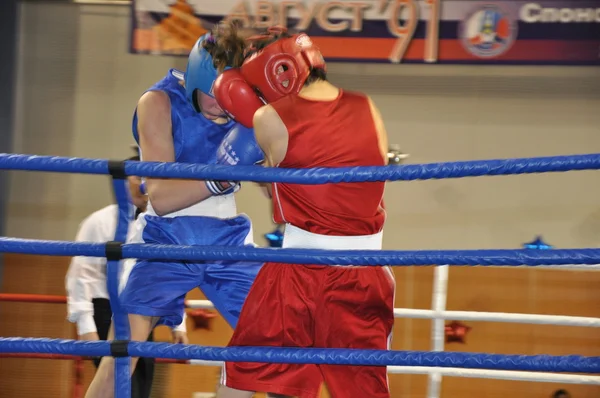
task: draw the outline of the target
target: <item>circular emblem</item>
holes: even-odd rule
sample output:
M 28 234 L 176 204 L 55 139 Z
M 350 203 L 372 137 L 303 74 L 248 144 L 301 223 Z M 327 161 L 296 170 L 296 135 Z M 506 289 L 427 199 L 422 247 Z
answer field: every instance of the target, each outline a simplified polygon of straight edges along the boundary
M 470 53 L 481 58 L 491 58 L 496 57 L 506 52 L 512 45 L 517 35 L 517 25 L 500 6 L 493 4 L 483 4 L 472 10 L 462 22 L 459 28 L 459 37 L 464 48 Z

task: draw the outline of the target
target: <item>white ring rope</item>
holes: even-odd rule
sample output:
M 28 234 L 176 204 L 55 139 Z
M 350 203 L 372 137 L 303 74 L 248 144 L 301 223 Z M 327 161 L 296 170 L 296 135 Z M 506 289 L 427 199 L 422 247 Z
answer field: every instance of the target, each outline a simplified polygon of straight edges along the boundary
M 600 327 L 600 318 L 571 316 L 553 315 L 522 314 L 516 313 L 488 312 L 462 311 L 448 311 L 438 312 L 431 310 L 412 309 L 402 308 L 394 308 L 394 314 L 396 318 L 436 319 L 453 320 L 461 320 L 516 323 L 529 324 L 540 324 L 560 326 L 599 327 Z
M 442 311 L 440 312 L 432 310 L 401 308 L 394 308 L 394 318 L 430 319 L 483 321 L 531 324 L 540 324 L 560 326 L 600 327 L 600 318 L 571 316 L 553 315 L 522 314 L 514 313 L 488 312 L 462 311 Z M 187 300 L 186 304 L 188 308 L 199 309 L 214 309 L 213 304 L 207 300 Z
M 396 366 L 388 366 L 388 373 L 395 374 L 426 374 L 435 373 L 443 376 L 458 377 L 479 378 L 509 380 L 515 380 L 535 382 L 547 382 L 571 384 L 581 384 L 600 385 L 600 376 L 594 376 L 567 374 L 537 372 L 515 371 L 507 371 L 476 369 L 452 368 L 426 367 Z
M 567 264 L 563 265 L 541 265 L 533 267 L 535 269 L 566 270 L 571 271 L 600 271 L 600 264 Z M 507 266 L 497 266 L 496 268 L 510 268 L 529 269 L 533 268 L 530 266 L 509 267 Z
M 477 369 L 450 368 L 432 367 L 397 366 L 387 366 L 388 374 L 412 374 L 416 375 L 437 374 L 441 376 L 476 378 L 524 381 L 533 382 L 545 382 L 569 384 L 577 384 L 600 385 L 600 376 L 595 376 L 555 373 L 518 371 L 508 371 Z M 190 360 L 188 364 L 200 366 L 223 366 L 223 361 Z

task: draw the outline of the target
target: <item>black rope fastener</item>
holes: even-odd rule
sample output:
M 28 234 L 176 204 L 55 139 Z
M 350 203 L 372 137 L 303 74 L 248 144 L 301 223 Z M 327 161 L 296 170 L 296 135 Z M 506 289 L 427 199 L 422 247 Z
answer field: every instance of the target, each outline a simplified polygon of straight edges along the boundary
M 122 242 L 115 241 L 111 241 L 106 243 L 105 248 L 105 257 L 106 257 L 108 261 L 119 261 L 123 259 L 123 254 L 122 250 L 123 244 Z
M 108 163 L 108 170 L 113 179 L 126 179 L 127 176 L 125 172 L 125 161 L 109 160 Z
M 110 346 L 111 356 L 114 357 L 127 357 L 129 356 L 128 349 L 129 340 L 115 340 L 110 342 Z

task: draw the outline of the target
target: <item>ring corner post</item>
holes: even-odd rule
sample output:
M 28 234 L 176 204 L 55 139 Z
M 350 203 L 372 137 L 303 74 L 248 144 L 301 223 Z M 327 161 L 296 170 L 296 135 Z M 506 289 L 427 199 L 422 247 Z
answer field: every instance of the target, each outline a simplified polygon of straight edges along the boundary
M 445 320 L 441 315 L 446 311 L 449 265 L 435 265 L 434 272 L 432 299 L 432 310 L 434 314 L 431 325 L 431 352 L 443 352 L 445 348 L 444 345 L 444 328 Z M 427 394 L 427 398 L 439 398 L 441 395 L 442 373 L 438 371 L 433 371 L 428 374 Z
M 131 359 L 127 352 L 130 338 L 130 330 L 127 315 L 123 311 L 119 299 L 119 283 L 122 269 L 121 262 L 123 258 L 121 248 L 126 239 L 129 224 L 133 217 L 133 208 L 129 196 L 125 170 L 125 161 L 109 161 L 108 166 L 113 184 L 113 191 L 118 208 L 118 218 L 114 241 L 107 244 L 107 285 L 113 316 L 113 323 L 115 334 L 115 342 L 121 342 L 119 353 L 112 349 L 118 344 L 111 344 L 111 353 L 115 356 L 114 391 L 115 398 L 131 398 L 131 379 L 130 374 Z

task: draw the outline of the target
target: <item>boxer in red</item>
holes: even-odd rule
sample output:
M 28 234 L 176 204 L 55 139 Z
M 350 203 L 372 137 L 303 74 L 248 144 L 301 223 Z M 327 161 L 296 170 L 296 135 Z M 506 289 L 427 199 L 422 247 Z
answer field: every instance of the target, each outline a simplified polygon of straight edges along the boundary
M 342 90 L 328 82 L 323 57 L 306 34 L 291 36 L 281 30 L 273 30 L 251 42 L 249 54 L 241 68 L 225 71 L 215 83 L 215 96 L 221 107 L 240 123 L 254 128 L 256 140 L 264 152 L 267 166 L 287 168 L 382 166 L 387 164 L 387 135 L 379 112 L 367 95 Z M 246 300 L 229 346 L 255 346 L 388 349 L 392 328 L 395 285 L 392 272 L 388 267 L 300 265 L 296 264 L 266 263 L 259 273 Z M 339 250 L 381 250 L 382 232 L 386 216 L 383 204 L 384 182 L 312 185 L 273 183 L 268 190 L 273 202 L 275 223 L 286 224 L 282 247 Z M 267 391 L 272 396 L 318 397 L 321 383 L 324 379 L 332 398 L 389 398 L 386 367 L 277 364 L 227 362 L 217 398 L 247 398 L 257 391 Z

